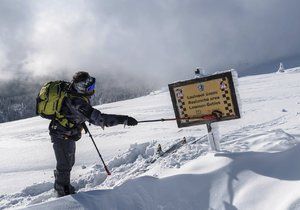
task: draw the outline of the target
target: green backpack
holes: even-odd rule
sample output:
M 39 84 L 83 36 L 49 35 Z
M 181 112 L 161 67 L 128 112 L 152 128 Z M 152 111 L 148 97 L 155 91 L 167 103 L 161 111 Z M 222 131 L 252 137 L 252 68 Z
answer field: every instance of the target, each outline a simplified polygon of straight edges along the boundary
M 70 83 L 69 82 L 61 81 L 52 81 L 43 85 L 37 97 L 36 102 L 36 113 L 42 117 L 48 119 L 53 119 L 55 118 L 60 119 L 65 117 L 60 114 L 62 103 L 64 99 L 68 94 L 67 92 L 70 85 Z

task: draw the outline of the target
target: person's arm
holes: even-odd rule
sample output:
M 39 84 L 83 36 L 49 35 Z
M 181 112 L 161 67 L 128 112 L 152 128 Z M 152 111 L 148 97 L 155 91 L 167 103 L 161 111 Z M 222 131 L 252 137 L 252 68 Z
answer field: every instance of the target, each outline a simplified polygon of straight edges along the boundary
M 133 118 L 125 115 L 121 115 L 107 114 L 102 113 L 98 110 L 93 108 L 89 103 L 84 100 L 80 98 L 75 98 L 68 103 L 67 101 L 67 104 L 70 109 L 70 111 L 82 119 L 82 121 L 88 121 L 93 124 L 99 126 L 104 127 L 104 126 L 108 127 L 113 126 L 120 124 L 125 124 L 131 126 L 137 125 L 138 122 Z
M 93 108 L 93 110 L 89 119 L 89 122 L 95 125 L 101 126 L 102 127 L 106 126 L 107 127 L 114 126 L 120 124 L 127 124 L 126 121 L 128 120 L 128 116 L 120 115 L 104 114 L 102 113 L 98 110 Z

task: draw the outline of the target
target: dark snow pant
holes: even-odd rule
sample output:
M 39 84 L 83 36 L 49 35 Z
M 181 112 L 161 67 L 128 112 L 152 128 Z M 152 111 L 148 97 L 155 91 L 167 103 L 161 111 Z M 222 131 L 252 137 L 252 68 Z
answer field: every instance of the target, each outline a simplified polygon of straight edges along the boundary
M 75 141 L 69 140 L 60 139 L 56 139 L 52 137 L 53 146 L 57 163 L 56 166 L 56 170 L 54 171 L 55 179 L 55 183 L 62 186 L 65 186 L 70 184 L 70 173 L 75 162 L 75 153 L 76 145 Z

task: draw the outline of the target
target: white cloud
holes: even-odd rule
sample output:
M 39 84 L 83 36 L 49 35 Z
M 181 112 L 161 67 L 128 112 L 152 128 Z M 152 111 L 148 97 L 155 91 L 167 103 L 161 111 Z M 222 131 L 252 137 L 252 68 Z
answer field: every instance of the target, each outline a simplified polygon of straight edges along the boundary
M 0 82 L 3 81 L 5 81 L 11 79 L 12 77 L 13 72 L 11 72 L 7 70 L 8 68 L 8 63 L 9 65 L 8 59 L 6 55 L 5 48 L 1 42 L 0 43 Z
M 16 0 L 10 1 L 4 0 L 0 9 L 0 37 L 6 48 L 5 56 L 11 71 L 31 73 L 35 75 L 42 75 L 65 71 L 73 71 L 79 69 L 86 69 L 93 72 L 110 71 L 122 71 L 135 74 L 160 77 L 165 81 L 187 77 L 192 74 L 192 70 L 199 65 L 211 71 L 257 64 L 274 59 L 300 54 L 300 43 L 297 38 L 300 31 L 300 14 L 297 10 L 300 4 L 297 0 L 280 1 L 240 0 L 219 1 L 213 0 L 162 1 L 158 0 L 150 1 L 143 0 L 135 1 L 119 1 L 103 0 L 27 1 L 26 4 Z

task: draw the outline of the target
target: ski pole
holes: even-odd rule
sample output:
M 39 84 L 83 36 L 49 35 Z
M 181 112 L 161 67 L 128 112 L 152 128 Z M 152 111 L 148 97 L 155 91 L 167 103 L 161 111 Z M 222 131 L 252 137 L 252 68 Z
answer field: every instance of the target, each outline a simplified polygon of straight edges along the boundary
M 102 162 L 104 167 L 107 174 L 107 175 L 111 175 L 111 172 L 109 170 L 102 157 L 94 140 L 88 128 L 84 122 L 83 125 L 82 123 L 84 129 L 86 133 L 88 133 L 95 147 L 100 158 Z
M 156 122 L 173 121 L 178 120 L 194 120 L 194 119 L 206 121 L 204 120 L 212 120 L 219 119 L 214 115 L 203 115 L 205 116 L 198 117 L 194 117 L 178 118 L 169 118 L 163 119 L 165 118 L 158 119 L 148 120 L 138 121 L 138 123 L 141 123 Z

